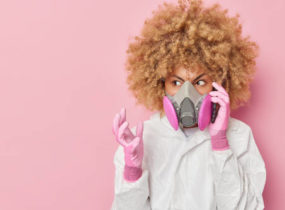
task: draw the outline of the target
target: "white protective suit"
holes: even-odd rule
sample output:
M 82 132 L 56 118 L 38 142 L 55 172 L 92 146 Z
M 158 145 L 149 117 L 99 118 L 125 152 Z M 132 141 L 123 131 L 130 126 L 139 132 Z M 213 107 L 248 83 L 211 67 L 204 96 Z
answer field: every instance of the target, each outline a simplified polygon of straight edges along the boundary
M 142 167 L 143 171 L 142 175 L 137 181 L 132 183 L 125 181 L 123 177 L 124 161 L 124 153 L 123 148 L 120 144 L 114 155 L 115 175 L 115 190 L 114 199 L 112 205 L 112 210 L 223 210 L 257 210 L 264 209 L 264 204 L 262 195 L 266 179 L 266 167 L 261 155 L 255 142 L 251 128 L 245 123 L 235 118 L 230 117 L 227 132 L 230 149 L 222 151 L 213 151 L 211 147 L 211 141 L 207 126 L 203 132 L 197 128 L 191 128 L 186 131 L 179 129 L 176 131 L 172 128 L 166 116 L 160 118 L 158 111 L 151 116 L 149 120 L 144 121 L 143 139 L 144 145 L 144 155 Z M 135 136 L 135 126 L 131 130 Z

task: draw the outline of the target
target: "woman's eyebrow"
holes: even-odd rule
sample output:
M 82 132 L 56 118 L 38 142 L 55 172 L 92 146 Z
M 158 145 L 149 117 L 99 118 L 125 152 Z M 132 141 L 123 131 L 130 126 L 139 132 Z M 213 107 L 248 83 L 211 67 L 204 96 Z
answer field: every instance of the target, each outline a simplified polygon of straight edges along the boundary
M 205 73 L 203 73 L 197 77 L 192 81 L 194 82 L 198 80 L 198 79 L 205 75 Z
M 184 81 L 185 80 L 180 77 L 176 75 L 171 76 L 174 77 L 175 77 L 183 81 L 184 83 Z

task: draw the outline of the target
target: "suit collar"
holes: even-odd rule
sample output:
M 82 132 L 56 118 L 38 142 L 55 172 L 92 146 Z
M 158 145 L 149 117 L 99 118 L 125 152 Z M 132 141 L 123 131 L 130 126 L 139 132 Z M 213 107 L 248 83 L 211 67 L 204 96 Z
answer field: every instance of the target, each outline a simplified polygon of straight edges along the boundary
M 186 140 L 190 139 L 189 138 L 193 139 L 191 138 L 195 139 L 196 142 L 199 143 L 203 141 L 211 138 L 208 131 L 208 127 L 207 127 L 202 131 L 199 129 L 196 130 L 191 136 L 187 137 L 184 133 L 180 128 L 179 126 L 178 130 L 176 130 L 172 127 L 167 118 L 165 114 L 162 118 L 160 118 L 160 114 L 161 113 L 157 112 L 153 114 L 150 119 L 155 119 L 155 118 L 159 120 L 163 123 L 163 125 L 167 127 L 170 131 L 176 135 L 178 135 L 181 139 Z M 194 137 L 196 138 L 193 138 Z

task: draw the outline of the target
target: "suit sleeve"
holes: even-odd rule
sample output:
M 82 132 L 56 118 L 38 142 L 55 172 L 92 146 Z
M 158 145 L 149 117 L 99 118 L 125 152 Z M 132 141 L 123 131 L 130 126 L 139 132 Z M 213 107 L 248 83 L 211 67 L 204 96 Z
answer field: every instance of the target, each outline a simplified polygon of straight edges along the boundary
M 214 163 L 214 167 L 213 167 L 215 178 L 214 184 L 216 200 L 216 206 L 218 210 L 259 210 L 264 209 L 264 204 L 262 195 L 266 180 L 266 171 L 265 164 L 255 142 L 251 128 L 248 126 L 248 131 L 244 134 L 240 135 L 241 138 L 234 141 L 243 141 L 247 143 L 245 151 L 237 157 L 230 145 L 230 149 L 219 151 L 213 151 Z
M 149 176 L 149 172 L 144 166 L 144 161 L 142 167 L 143 171 L 142 175 L 139 179 L 134 182 L 129 182 L 124 179 L 123 174 L 124 167 L 125 163 L 124 158 L 124 149 L 120 144 L 115 153 L 113 161 L 115 166 L 115 184 L 114 197 L 112 205 L 111 210 L 151 210 L 149 196 L 149 185 L 148 180 Z M 132 132 L 134 133 L 134 128 L 131 128 Z

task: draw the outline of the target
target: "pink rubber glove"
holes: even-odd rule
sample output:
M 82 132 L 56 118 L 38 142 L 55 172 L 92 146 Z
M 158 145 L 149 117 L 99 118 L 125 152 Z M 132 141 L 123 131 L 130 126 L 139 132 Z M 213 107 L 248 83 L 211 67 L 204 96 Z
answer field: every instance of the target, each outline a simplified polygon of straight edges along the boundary
M 142 164 L 144 151 L 143 148 L 143 141 L 142 137 L 143 131 L 143 122 L 139 122 L 136 129 L 136 136 L 134 136 L 128 126 L 130 124 L 126 120 L 126 112 L 125 108 L 122 108 L 119 114 L 116 114 L 113 121 L 113 126 L 112 130 L 115 136 L 118 143 L 124 147 L 125 162 L 124 173 L 124 179 L 129 182 L 133 182 L 137 180 L 141 177 L 142 173 Z
M 211 137 L 212 149 L 215 150 L 224 150 L 229 149 L 229 147 L 228 140 L 226 136 L 226 130 L 227 130 L 230 113 L 230 103 L 229 96 L 225 89 L 220 85 L 215 82 L 211 83 L 216 89 L 218 91 L 212 91 L 209 93 L 212 97 L 211 96 L 211 101 L 215 103 L 218 103 L 220 106 L 217 117 L 214 123 L 210 123 L 209 126 L 209 132 Z

